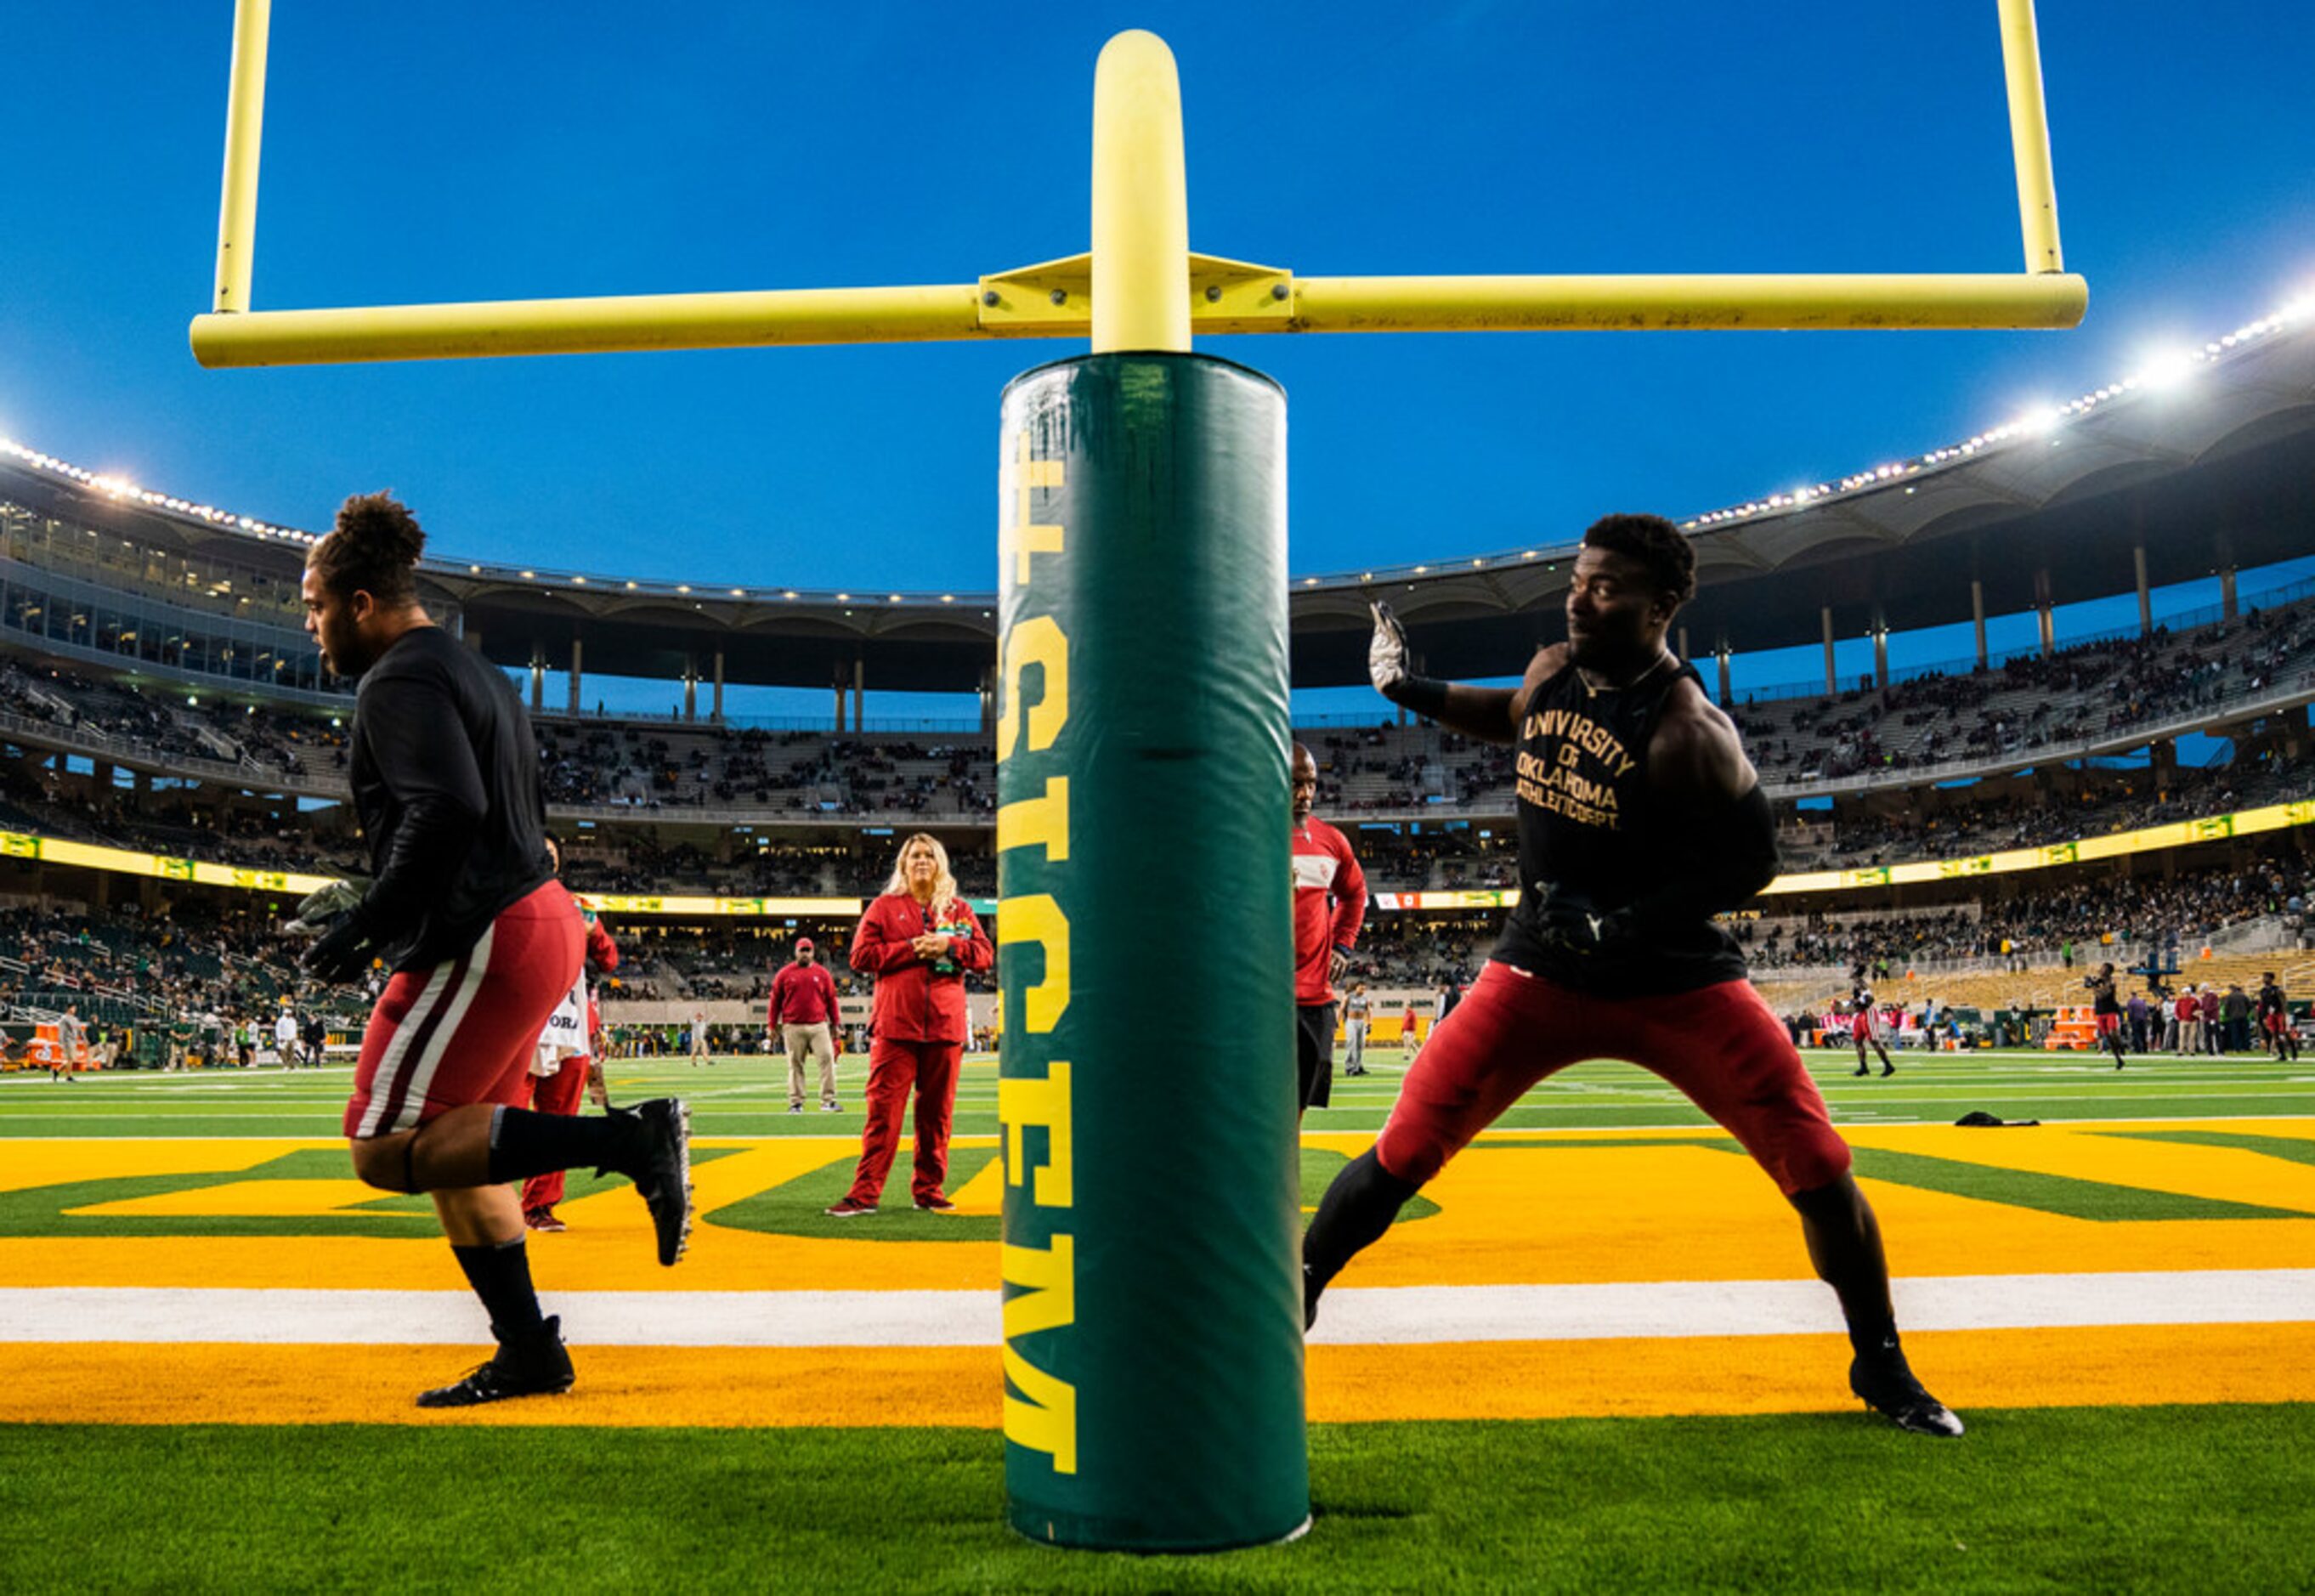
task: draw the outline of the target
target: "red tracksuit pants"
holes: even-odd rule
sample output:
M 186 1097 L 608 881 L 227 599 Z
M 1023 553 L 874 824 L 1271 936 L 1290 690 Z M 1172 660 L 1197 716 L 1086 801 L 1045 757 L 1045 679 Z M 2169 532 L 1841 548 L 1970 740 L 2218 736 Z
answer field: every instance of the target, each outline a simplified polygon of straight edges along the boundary
M 902 1119 L 911 1088 L 916 1094 L 913 1198 L 919 1201 L 943 1193 L 962 1043 L 890 1040 L 878 1036 L 871 1045 L 862 1153 L 849 1194 L 854 1202 L 878 1204 L 897 1148 Z
M 577 1114 L 588 1077 L 590 1060 L 586 1056 L 565 1055 L 556 1074 L 550 1077 L 535 1077 L 531 1107 L 537 1112 L 569 1116 Z M 526 1212 L 537 1208 L 550 1208 L 563 1198 L 565 1188 L 564 1171 L 554 1170 L 530 1177 L 523 1184 L 520 1204 Z
M 1392 1175 L 1420 1186 L 1538 1082 L 1576 1062 L 1594 1059 L 1627 1060 L 1663 1077 L 1732 1133 L 1787 1195 L 1827 1185 L 1847 1172 L 1852 1160 L 1786 1031 L 1749 981 L 1734 980 L 1674 995 L 1620 999 L 1592 996 L 1490 960 L 1468 996 L 1436 1029 L 1402 1081 L 1400 1095 L 1378 1141 L 1378 1161 Z

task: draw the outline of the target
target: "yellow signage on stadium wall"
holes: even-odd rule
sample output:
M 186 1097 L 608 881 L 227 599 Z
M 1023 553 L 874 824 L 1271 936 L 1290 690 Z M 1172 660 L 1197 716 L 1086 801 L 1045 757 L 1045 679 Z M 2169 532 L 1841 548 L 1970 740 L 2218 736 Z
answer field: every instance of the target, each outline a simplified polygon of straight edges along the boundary
M 856 918 L 863 911 L 863 901 L 856 898 L 818 897 L 735 897 L 579 893 L 573 895 L 582 906 L 604 914 L 817 918 Z
M 1968 875 L 2003 873 L 2117 857 L 2210 841 L 2252 835 L 2315 823 L 2315 801 L 2302 801 L 2227 814 L 2214 815 L 2055 845 L 2004 850 L 1967 858 L 1914 862 L 1867 871 L 1825 871 L 1781 875 L 1764 889 L 1764 895 L 1827 891 L 1857 886 L 1922 882 Z
M 1777 877 L 1762 892 L 1769 896 L 1922 882 L 2053 867 L 2315 824 L 2315 800 L 2303 800 L 2053 845 L 1854 870 L 1796 873 Z M 232 865 L 138 852 L 26 833 L 0 830 L 0 856 L 254 891 L 305 895 L 330 883 L 334 877 Z M 601 914 L 840 919 L 860 915 L 864 900 L 839 897 L 741 897 L 581 893 L 577 900 Z M 1518 901 L 1518 888 L 1375 893 L 1375 907 L 1383 911 L 1433 911 L 1506 908 Z M 1023 828 L 1022 842 L 1036 842 L 1042 835 L 1026 803 L 1018 817 L 1000 817 L 1000 830 Z
M 1441 891 L 1409 892 L 1379 892 L 1373 895 L 1378 907 L 1386 910 L 1441 910 L 1502 908 L 1517 901 L 1518 889 L 1503 889 Z
M 189 882 L 200 884 L 304 895 L 329 884 L 333 877 L 262 870 L 131 851 L 30 834 L 0 832 L 0 855 L 104 872 Z

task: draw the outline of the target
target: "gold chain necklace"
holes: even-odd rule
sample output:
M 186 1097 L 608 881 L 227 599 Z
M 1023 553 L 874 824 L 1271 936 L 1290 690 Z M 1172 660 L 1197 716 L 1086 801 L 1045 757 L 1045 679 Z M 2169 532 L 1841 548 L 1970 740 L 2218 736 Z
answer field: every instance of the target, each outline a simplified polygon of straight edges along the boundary
M 1672 657 L 1668 652 L 1661 654 L 1655 662 L 1638 678 L 1620 687 L 1594 686 L 1583 668 L 1577 667 L 1578 681 L 1585 688 L 1588 701 L 1598 697 L 1602 692 L 1618 691 L 1632 691 L 1644 685 L 1672 661 Z

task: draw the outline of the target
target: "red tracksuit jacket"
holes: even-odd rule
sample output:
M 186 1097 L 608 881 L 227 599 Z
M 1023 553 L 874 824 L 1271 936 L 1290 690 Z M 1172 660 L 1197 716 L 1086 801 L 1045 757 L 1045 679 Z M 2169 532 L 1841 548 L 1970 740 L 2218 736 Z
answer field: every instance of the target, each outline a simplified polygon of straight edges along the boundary
M 877 1039 L 964 1043 L 969 1040 L 969 1016 L 962 971 L 986 970 L 993 963 L 993 946 L 962 898 L 953 902 L 946 916 L 936 923 L 930 909 L 906 892 L 883 894 L 871 901 L 853 935 L 847 956 L 853 969 L 876 976 L 871 1025 Z M 931 932 L 949 937 L 953 973 L 941 974 L 914 952 L 912 938 Z
M 1365 876 L 1343 833 L 1330 824 L 1313 816 L 1292 833 L 1293 905 L 1297 1006 L 1317 1006 L 1336 999 L 1329 975 L 1333 951 L 1353 949 L 1368 905 Z
M 775 977 L 770 998 L 769 1019 L 774 1026 L 785 1023 L 809 1025 L 837 1021 L 838 1010 L 838 997 L 832 978 L 826 967 L 816 960 L 808 966 L 793 961 L 781 968 Z

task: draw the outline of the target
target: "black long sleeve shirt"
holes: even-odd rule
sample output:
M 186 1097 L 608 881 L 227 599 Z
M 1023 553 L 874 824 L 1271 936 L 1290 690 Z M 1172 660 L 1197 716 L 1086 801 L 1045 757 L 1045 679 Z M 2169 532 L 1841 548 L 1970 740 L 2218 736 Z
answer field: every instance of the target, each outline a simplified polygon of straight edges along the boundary
M 404 634 L 363 674 L 351 735 L 350 777 L 356 811 L 369 847 L 374 881 L 359 909 L 389 969 L 398 971 L 439 963 L 466 953 L 501 911 L 545 882 L 554 873 L 545 844 L 545 808 L 533 732 L 515 690 L 503 675 L 440 627 L 428 625 Z

